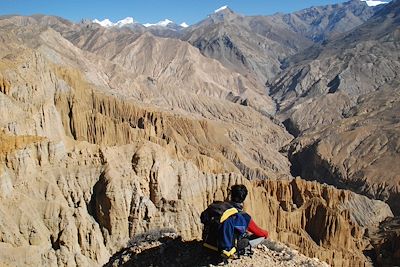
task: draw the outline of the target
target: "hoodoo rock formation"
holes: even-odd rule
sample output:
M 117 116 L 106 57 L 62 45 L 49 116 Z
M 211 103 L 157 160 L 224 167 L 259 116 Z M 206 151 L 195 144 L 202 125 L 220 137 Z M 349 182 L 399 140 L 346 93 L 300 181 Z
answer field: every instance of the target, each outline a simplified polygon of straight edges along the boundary
M 174 151 L 169 151 L 161 146 L 145 140 L 136 144 L 122 145 L 109 148 L 78 142 L 70 150 L 60 144 L 28 137 L 18 139 L 3 133 L 2 144 L 10 144 L 3 151 L 5 159 L 2 173 L 2 199 L 1 258 L 3 263 L 55 265 L 88 265 L 104 263 L 110 255 L 125 246 L 131 237 L 149 230 L 173 228 L 187 240 L 198 238 L 201 232 L 199 214 L 211 201 L 226 198 L 228 186 L 238 182 L 246 184 L 250 190 L 250 197 L 245 206 L 262 225 L 270 230 L 273 237 L 296 246 L 302 252 L 337 265 L 363 265 L 368 262 L 361 252 L 370 243 L 363 237 L 364 227 L 375 224 L 392 213 L 384 202 L 373 201 L 348 191 L 338 191 L 332 187 L 322 186 L 315 182 L 305 182 L 301 180 L 281 181 L 249 182 L 240 174 L 214 174 L 204 166 L 200 168 L 190 161 L 180 160 Z
M 0 266 L 101 266 L 120 253 L 135 236 L 162 229 L 173 229 L 186 243 L 200 238 L 202 229 L 199 215 L 212 201 L 227 199 L 229 186 L 244 183 L 250 191 L 244 207 L 261 226 L 269 230 L 271 237 L 292 247 L 309 257 L 316 257 L 334 266 L 371 266 L 371 260 L 382 261 L 377 255 L 382 251 L 393 251 L 392 263 L 398 260 L 398 235 L 387 218 L 399 213 L 399 140 L 398 49 L 398 8 L 399 0 L 385 8 L 368 9 L 365 3 L 351 3 L 304 11 L 292 16 L 256 17 L 247 18 L 226 10 L 170 38 L 162 38 L 142 28 L 105 28 L 87 23 L 75 24 L 59 18 L 46 16 L 0 16 L 0 114 L 0 192 Z M 329 46 L 325 40 L 315 51 L 305 48 L 344 31 L 346 20 L 355 30 L 335 38 Z M 329 22 L 327 27 L 312 27 L 307 13 Z M 294 176 L 326 182 L 335 186 L 304 180 Z M 351 38 L 351 48 L 339 41 Z M 368 70 L 368 79 L 360 74 L 359 70 Z M 282 21 L 273 28 L 268 28 L 272 21 Z M 281 67 L 288 67 L 275 79 Z M 352 12 L 341 12 L 349 5 Z M 294 21 L 301 21 L 301 25 L 295 28 Z M 256 40 L 245 49 L 246 42 Z M 374 30 L 369 35 L 366 27 Z

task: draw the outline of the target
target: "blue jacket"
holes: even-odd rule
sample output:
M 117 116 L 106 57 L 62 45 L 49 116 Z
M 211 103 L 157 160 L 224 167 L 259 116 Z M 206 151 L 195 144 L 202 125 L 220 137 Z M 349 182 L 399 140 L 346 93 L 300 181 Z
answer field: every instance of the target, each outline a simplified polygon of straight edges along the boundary
M 236 252 L 235 245 L 235 240 L 236 238 L 245 234 L 251 219 L 250 215 L 244 212 L 240 212 L 230 216 L 220 225 L 221 229 L 218 231 L 220 235 L 218 239 L 219 241 L 219 250 L 228 257 L 232 256 Z

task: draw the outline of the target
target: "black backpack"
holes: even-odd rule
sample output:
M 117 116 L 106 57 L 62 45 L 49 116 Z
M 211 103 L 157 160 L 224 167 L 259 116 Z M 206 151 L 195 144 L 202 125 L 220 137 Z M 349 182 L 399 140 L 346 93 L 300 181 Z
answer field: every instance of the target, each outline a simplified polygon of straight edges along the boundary
M 202 212 L 200 217 L 201 221 L 204 226 L 202 234 L 203 246 L 212 250 L 220 252 L 219 247 L 219 232 L 221 224 L 227 219 L 232 216 L 241 212 L 236 208 L 229 202 L 216 201 L 209 205 L 207 209 Z M 236 248 L 238 255 L 250 255 L 252 254 L 250 245 L 249 241 L 246 237 L 240 236 L 235 236 L 235 240 Z

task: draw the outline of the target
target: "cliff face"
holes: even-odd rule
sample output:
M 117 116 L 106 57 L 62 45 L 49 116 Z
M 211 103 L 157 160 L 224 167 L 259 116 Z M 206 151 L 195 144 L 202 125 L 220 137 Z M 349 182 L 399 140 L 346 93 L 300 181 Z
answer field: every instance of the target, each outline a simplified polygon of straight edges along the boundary
M 27 137 L 17 148 L 6 153 L 2 174 L 1 208 L 2 216 L 0 232 L 2 250 L 0 256 L 3 263 L 19 262 L 23 265 L 76 265 L 85 266 L 105 263 L 109 256 L 125 246 L 130 238 L 143 232 L 165 228 L 173 228 L 187 240 L 200 237 L 201 231 L 199 215 L 211 201 L 226 199 L 228 187 L 236 183 L 244 183 L 251 190 L 245 207 L 258 223 L 270 231 L 272 237 L 294 246 L 302 252 L 312 257 L 316 257 L 336 265 L 363 266 L 367 261 L 362 252 L 370 242 L 363 237 L 364 229 L 359 225 L 371 225 L 392 214 L 384 202 L 373 201 L 350 192 L 299 180 L 281 181 L 250 182 L 238 173 L 214 173 L 205 166 L 200 168 L 189 161 L 179 159 L 175 153 L 149 141 L 143 141 L 133 144 L 110 147 L 101 147 L 81 142 L 68 151 L 63 145 L 41 140 L 31 140 Z M 3 135 L 3 143 L 15 143 L 14 137 Z
M 259 182 L 252 191 L 251 197 L 252 201 L 249 205 L 253 211 L 256 221 L 260 221 L 272 231 L 272 236 L 289 244 L 293 244 L 301 251 L 307 255 L 320 258 L 336 266 L 363 266 L 367 262 L 365 256 L 361 253 L 369 243 L 363 238 L 364 232 L 363 226 L 373 225 L 382 220 L 387 216 L 391 216 L 391 212 L 383 202 L 376 202 L 350 192 L 338 190 L 329 186 L 324 186 L 315 182 L 306 182 L 299 179 L 290 181 L 267 181 Z M 378 215 L 381 211 L 385 211 L 383 215 Z

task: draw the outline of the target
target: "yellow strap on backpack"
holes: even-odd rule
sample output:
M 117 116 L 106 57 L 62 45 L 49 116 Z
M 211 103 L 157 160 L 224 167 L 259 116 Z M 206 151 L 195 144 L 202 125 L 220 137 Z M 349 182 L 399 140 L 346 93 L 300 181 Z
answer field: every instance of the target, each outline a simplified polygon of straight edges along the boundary
M 234 208 L 227 209 L 222 215 L 220 219 L 220 223 L 224 222 L 226 220 L 231 216 L 238 213 L 238 210 L 237 209 L 233 207 Z

